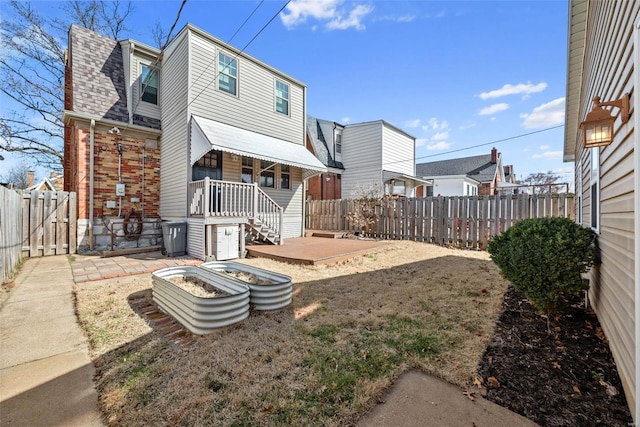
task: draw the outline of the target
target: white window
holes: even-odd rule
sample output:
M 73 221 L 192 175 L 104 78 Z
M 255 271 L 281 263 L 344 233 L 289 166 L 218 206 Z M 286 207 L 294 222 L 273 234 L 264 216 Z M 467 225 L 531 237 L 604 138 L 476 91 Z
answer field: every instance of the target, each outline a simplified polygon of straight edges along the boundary
M 341 153 L 342 149 L 341 150 L 342 144 L 342 134 L 340 133 L 336 133 L 335 144 L 335 152 L 337 153 Z
M 591 228 L 598 231 L 600 227 L 600 199 L 599 176 L 599 147 L 591 148 L 591 162 L 590 185 L 590 201 L 591 207 L 590 211 L 591 215 Z
M 237 60 L 221 52 L 218 54 L 218 89 L 233 95 L 237 95 Z
M 471 194 L 470 185 L 468 184 L 466 184 L 466 188 L 465 195 L 469 195 Z
M 158 103 L 158 71 L 146 65 L 142 65 L 141 76 L 140 82 L 141 82 L 140 92 L 142 101 L 157 105 Z
M 283 189 L 289 189 L 291 188 L 290 177 L 290 167 L 291 166 L 282 164 L 280 167 L 280 188 Z
M 394 195 L 405 195 L 406 193 L 406 188 L 405 181 L 396 179 L 395 180 L 391 180 L 391 194 Z
M 275 108 L 277 112 L 287 115 L 289 114 L 289 85 L 280 81 L 276 80 L 275 85 Z

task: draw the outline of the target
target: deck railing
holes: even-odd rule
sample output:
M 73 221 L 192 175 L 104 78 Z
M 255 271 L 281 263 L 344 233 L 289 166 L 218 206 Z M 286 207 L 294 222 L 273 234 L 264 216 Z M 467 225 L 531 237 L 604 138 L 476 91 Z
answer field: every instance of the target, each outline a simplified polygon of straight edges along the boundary
M 283 209 L 264 192 L 259 187 L 256 183 L 250 184 L 216 180 L 207 178 L 203 180 L 189 182 L 188 189 L 189 217 L 241 217 L 256 218 L 276 233 L 281 236 L 283 217 Z

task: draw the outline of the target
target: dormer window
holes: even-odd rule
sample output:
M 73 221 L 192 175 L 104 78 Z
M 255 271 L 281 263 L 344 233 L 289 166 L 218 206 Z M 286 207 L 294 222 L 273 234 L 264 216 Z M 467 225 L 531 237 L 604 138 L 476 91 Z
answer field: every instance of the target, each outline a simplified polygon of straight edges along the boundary
M 231 57 L 221 52 L 220 52 L 218 56 L 218 89 L 233 95 L 237 95 L 237 61 Z
M 145 102 L 157 105 L 158 103 L 158 71 L 146 65 L 142 65 L 141 80 L 141 100 Z
M 336 135 L 335 142 L 335 152 L 337 153 L 341 153 L 342 141 L 342 135 L 341 133 L 337 133 Z

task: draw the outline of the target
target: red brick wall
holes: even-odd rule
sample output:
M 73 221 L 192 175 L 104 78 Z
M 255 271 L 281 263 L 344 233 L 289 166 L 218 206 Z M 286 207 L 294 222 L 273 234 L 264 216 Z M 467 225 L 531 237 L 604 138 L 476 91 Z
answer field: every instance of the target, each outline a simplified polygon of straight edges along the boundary
M 109 134 L 106 128 L 96 126 L 94 140 L 94 217 L 114 217 L 118 215 L 119 198 L 115 194 L 118 177 L 118 164 L 119 156 L 117 146 L 118 141 L 122 144 L 121 173 L 121 182 L 125 184 L 125 195 L 122 199 L 122 216 L 132 208 L 139 212 L 144 208 L 144 217 L 149 218 L 158 218 L 159 202 L 159 168 L 160 156 L 159 149 L 146 144 L 145 136 L 123 129 L 120 136 Z M 69 172 L 71 191 L 77 191 L 78 207 L 78 219 L 85 219 L 89 217 L 90 131 L 88 126 L 77 126 L 71 129 L 73 134 L 72 140 L 74 148 L 69 154 L 76 153 L 76 161 L 70 161 L 71 167 Z M 106 208 L 106 201 L 116 201 L 116 208 Z M 138 198 L 140 202 L 131 202 L 131 197 Z M 143 148 L 144 150 L 144 172 L 143 169 Z

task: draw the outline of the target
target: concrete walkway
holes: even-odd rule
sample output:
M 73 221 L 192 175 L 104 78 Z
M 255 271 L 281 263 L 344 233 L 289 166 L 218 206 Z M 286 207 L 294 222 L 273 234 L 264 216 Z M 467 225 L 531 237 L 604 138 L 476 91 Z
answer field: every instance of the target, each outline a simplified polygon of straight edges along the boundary
M 0 310 L 0 426 L 102 426 L 101 415 L 97 408 L 97 395 L 93 382 L 94 368 L 89 357 L 86 339 L 76 320 L 72 293 L 74 281 L 66 255 L 28 259 L 18 276 L 7 300 Z

